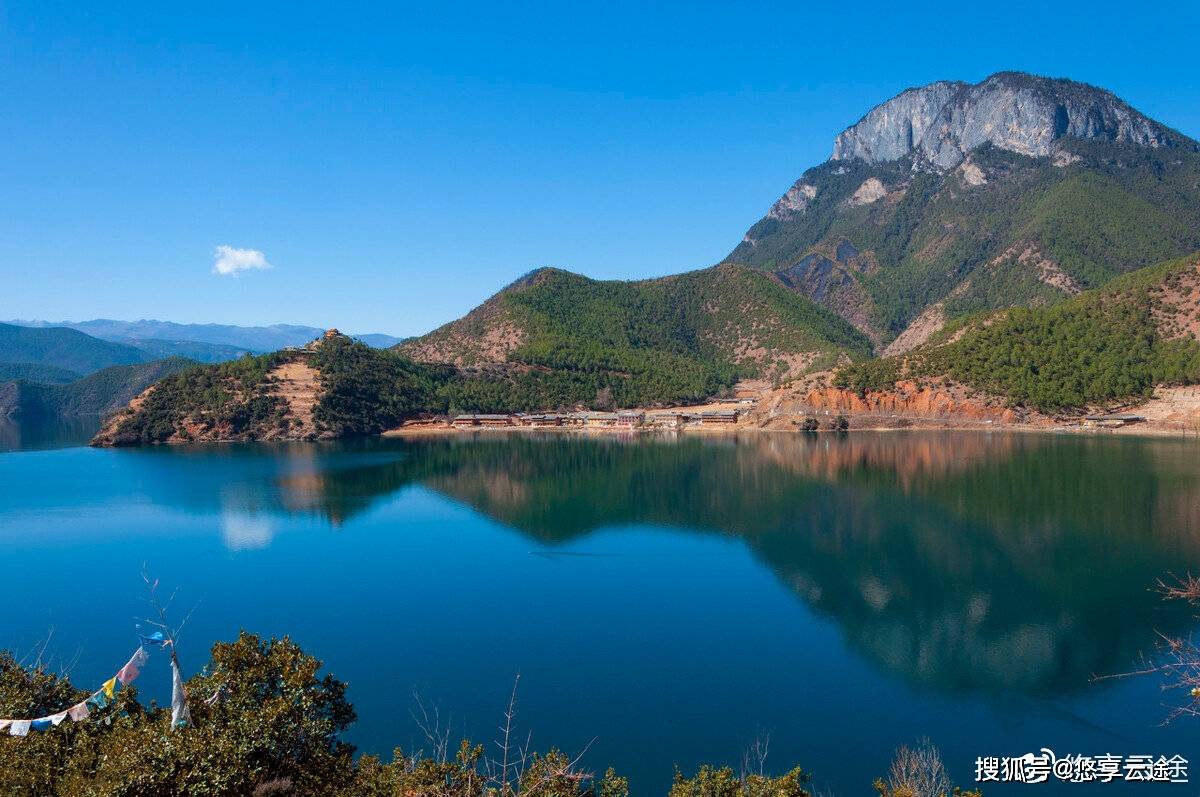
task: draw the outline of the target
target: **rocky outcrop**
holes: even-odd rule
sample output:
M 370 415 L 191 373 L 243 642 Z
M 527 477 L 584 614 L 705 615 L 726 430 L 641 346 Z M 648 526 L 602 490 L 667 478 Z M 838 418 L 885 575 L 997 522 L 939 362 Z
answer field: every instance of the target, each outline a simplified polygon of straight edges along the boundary
M 887 190 L 883 183 L 877 178 L 872 177 L 863 182 L 848 201 L 851 206 L 858 206 L 871 204 L 887 195 Z
M 806 256 L 790 267 L 773 272 L 783 285 L 799 292 L 836 313 L 870 338 L 873 346 L 880 346 L 883 341 L 872 323 L 873 302 L 856 275 L 870 274 L 877 270 L 877 263 L 869 256 L 862 253 L 847 240 L 843 239 Z
M 867 392 L 863 394 L 830 386 L 814 386 L 783 399 L 777 405 L 778 411 L 789 414 L 822 413 L 826 411 L 851 416 L 894 416 L 911 419 L 1009 424 L 1019 423 L 1030 420 L 997 400 L 974 394 L 960 387 L 938 383 L 920 384 L 908 379 L 896 383 L 892 390 Z
M 925 139 L 941 110 L 968 84 L 955 81 L 938 81 L 922 87 L 907 90 L 871 110 L 863 119 L 836 137 L 832 160 L 848 160 L 855 159 L 873 163 L 897 160 L 909 154 L 917 144 Z
M 1156 148 L 1178 143 L 1173 132 L 1141 114 L 1110 92 L 1074 81 L 1039 77 L 1021 73 L 1001 72 L 975 85 L 944 81 L 905 91 L 879 106 L 836 138 L 832 159 L 879 163 L 913 156 L 914 167 L 948 171 L 961 163 L 968 153 L 986 144 L 1033 157 L 1047 157 L 1059 154 L 1057 144 L 1062 138 L 1100 139 Z
M 938 302 L 929 306 L 915 319 L 881 352 L 881 356 L 886 357 L 897 356 L 905 353 L 927 342 L 933 335 L 944 327 L 946 320 L 944 306 L 944 302 Z
M 768 211 L 768 217 L 779 220 L 785 220 L 794 216 L 804 213 L 810 202 L 816 197 L 817 188 L 798 180 Z

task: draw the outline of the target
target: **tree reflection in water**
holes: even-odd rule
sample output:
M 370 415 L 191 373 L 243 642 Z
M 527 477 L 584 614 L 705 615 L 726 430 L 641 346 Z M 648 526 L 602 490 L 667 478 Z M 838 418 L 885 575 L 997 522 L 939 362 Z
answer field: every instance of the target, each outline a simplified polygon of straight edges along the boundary
M 1200 544 L 1200 469 L 1185 442 L 1024 435 L 925 432 L 834 435 L 761 434 L 726 438 L 624 439 L 610 437 L 504 435 L 279 447 L 268 479 L 248 478 L 244 484 L 261 490 L 220 491 L 226 510 L 254 512 L 313 513 L 338 526 L 405 486 L 421 485 L 473 508 L 552 549 L 563 549 L 601 528 L 646 525 L 739 538 L 808 606 L 836 620 L 851 644 L 879 665 L 914 681 L 945 691 L 1017 691 L 1033 695 L 1081 690 L 1092 674 L 1118 671 L 1154 644 L 1154 630 L 1178 633 L 1191 621 L 1186 610 L 1173 611 L 1149 589 L 1161 575 L 1195 562 Z

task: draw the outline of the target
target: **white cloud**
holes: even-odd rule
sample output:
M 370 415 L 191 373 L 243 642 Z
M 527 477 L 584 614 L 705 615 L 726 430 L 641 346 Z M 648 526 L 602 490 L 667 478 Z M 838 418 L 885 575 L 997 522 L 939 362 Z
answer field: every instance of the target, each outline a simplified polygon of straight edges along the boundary
M 220 275 L 235 275 L 244 271 L 269 269 L 273 267 L 271 263 L 267 261 L 265 254 L 261 251 L 253 249 L 243 249 L 225 245 L 218 245 L 215 250 L 214 254 L 213 273 Z

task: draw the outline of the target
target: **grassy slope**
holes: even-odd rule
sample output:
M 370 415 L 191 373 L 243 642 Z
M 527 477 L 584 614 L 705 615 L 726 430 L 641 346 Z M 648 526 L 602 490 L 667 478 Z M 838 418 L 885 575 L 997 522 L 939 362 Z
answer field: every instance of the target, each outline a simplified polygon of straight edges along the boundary
M 0 362 L 45 365 L 85 374 L 112 366 L 144 362 L 152 359 L 151 355 L 134 347 L 98 339 L 72 329 L 60 328 L 30 328 L 0 323 Z
M 835 383 L 858 391 L 888 389 L 899 377 L 945 376 L 978 389 L 1005 397 L 1012 405 L 1023 405 L 1046 411 L 1060 411 L 1150 396 L 1156 384 L 1188 384 L 1200 382 L 1200 341 L 1177 321 L 1197 318 L 1194 293 L 1200 285 L 1198 255 L 1190 255 L 1115 278 L 1104 286 L 1048 308 L 1016 308 L 986 316 L 979 316 L 960 322 L 961 336 L 948 330 L 906 356 L 860 362 L 839 370 Z

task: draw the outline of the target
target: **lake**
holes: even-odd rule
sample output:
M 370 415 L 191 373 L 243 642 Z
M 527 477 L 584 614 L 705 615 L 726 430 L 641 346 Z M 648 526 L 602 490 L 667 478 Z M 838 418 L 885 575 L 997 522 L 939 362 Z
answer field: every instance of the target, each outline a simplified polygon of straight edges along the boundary
M 74 661 L 74 680 L 89 687 L 108 677 L 136 645 L 135 620 L 147 614 L 140 574 L 143 565 L 177 595 L 172 614 L 192 613 L 178 651 L 189 674 L 204 664 L 210 643 L 247 629 L 265 635 L 290 635 L 346 682 L 359 717 L 348 739 L 369 753 L 428 747 L 412 718 L 416 693 L 461 735 L 492 741 L 518 672 L 518 729 L 539 748 L 587 749 L 585 763 L 629 775 L 635 794 L 664 794 L 676 764 L 686 771 L 705 761 L 735 765 L 757 736 L 770 734 L 769 768 L 806 767 L 818 786 L 838 794 L 867 794 L 897 745 L 927 736 L 940 747 L 955 782 L 972 785 L 975 756 L 1034 752 L 1181 755 L 1200 760 L 1200 719 L 1163 725 L 1169 700 L 1154 677 L 1095 682 L 1091 676 L 1128 671 L 1155 648 L 1156 633 L 1185 634 L 1196 624 L 1187 608 L 1165 604 L 1153 590 L 1156 580 L 1200 564 L 1200 445 L 1189 441 L 1011 434 L 904 432 L 622 439 L 548 434 L 108 450 L 50 448 L 0 453 L 0 532 L 6 600 L 0 607 L 0 646 L 27 653 L 45 640 L 55 661 Z M 152 662 L 139 684 L 144 698 L 163 700 L 170 693 L 167 668 Z M 1022 793 L 1023 787 L 991 788 L 986 793 Z

